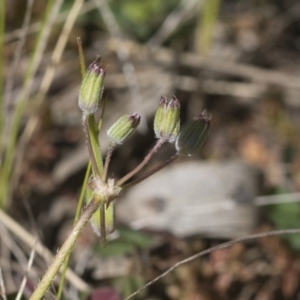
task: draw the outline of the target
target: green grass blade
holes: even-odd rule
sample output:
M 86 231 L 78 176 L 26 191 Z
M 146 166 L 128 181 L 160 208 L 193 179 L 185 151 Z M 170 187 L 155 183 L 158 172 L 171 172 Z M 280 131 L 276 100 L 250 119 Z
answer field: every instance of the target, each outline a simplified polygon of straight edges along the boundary
M 209 51 L 211 46 L 213 31 L 217 18 L 221 2 L 221 0 L 206 0 L 204 4 L 204 6 L 201 12 L 200 22 L 198 24 L 196 32 L 196 49 L 199 54 L 204 55 L 208 54 Z
M 2 146 L 1 148 L 2 142 L 2 138 L 4 122 L 4 95 L 3 91 L 4 79 L 4 46 L 5 26 L 5 3 L 7 3 L 4 0 L 0 1 L 0 155 L 2 151 Z

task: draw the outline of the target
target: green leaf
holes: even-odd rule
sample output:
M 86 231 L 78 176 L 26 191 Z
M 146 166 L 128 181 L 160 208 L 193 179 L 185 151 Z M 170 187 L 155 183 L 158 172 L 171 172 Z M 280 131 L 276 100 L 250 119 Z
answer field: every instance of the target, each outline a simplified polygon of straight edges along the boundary
M 285 229 L 296 228 L 300 227 L 300 207 L 299 203 L 285 203 L 281 204 L 275 205 L 268 209 L 268 216 L 270 220 L 275 224 L 276 229 Z M 290 245 L 294 250 L 300 250 L 300 235 L 290 235 L 283 237 Z
M 134 245 L 131 244 L 125 241 L 119 240 L 114 240 L 116 241 L 111 241 L 107 243 L 106 247 L 102 248 L 98 244 L 96 247 L 96 251 L 102 256 L 107 257 L 130 254 L 134 253 L 135 249 Z
M 119 229 L 121 239 L 130 243 L 131 243 L 137 247 L 142 248 L 142 249 L 150 247 L 152 243 L 152 238 L 148 235 L 142 232 L 133 230 L 129 228 L 124 227 Z

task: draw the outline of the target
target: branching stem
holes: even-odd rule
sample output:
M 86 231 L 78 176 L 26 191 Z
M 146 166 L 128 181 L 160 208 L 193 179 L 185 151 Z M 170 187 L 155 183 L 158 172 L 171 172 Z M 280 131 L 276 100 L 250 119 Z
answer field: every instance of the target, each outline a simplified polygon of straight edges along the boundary
M 134 169 L 118 181 L 116 185 L 119 186 L 120 186 L 128 180 L 138 172 L 149 162 L 152 157 L 163 144 L 166 141 L 163 139 L 158 139 L 155 145 L 149 152 L 142 162 Z
M 177 151 L 177 153 L 173 155 L 170 159 L 164 162 L 151 170 L 150 170 L 143 175 L 139 178 L 138 178 L 127 184 L 122 187 L 123 190 L 127 189 L 141 182 L 160 170 L 168 165 L 174 161 L 181 156 L 180 155 Z
M 83 229 L 84 229 L 87 223 L 91 217 L 99 207 L 99 203 L 96 203 L 93 199 L 86 207 L 77 222 L 69 235 L 62 246 L 57 253 L 52 263 L 37 286 L 33 293 L 28 300 L 38 300 L 42 299 L 44 295 L 66 259 L 73 249 L 74 245 Z

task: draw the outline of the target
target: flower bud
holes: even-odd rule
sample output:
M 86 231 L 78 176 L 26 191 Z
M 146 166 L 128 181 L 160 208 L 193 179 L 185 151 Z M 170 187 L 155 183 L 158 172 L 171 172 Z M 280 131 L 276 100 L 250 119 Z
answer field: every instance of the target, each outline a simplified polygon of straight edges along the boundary
M 111 143 L 116 144 L 122 144 L 126 138 L 130 135 L 139 124 L 140 122 L 140 116 L 137 112 L 132 114 L 127 114 L 118 119 L 111 127 L 107 132 L 107 134 L 109 138 Z
M 187 124 L 179 134 L 176 141 L 176 149 L 179 153 L 190 156 L 199 149 L 203 144 L 208 134 L 210 127 L 210 118 L 207 118 L 206 111 L 203 112 L 203 113 L 196 117 L 189 123 Z
M 154 122 L 154 131 L 157 138 L 161 138 L 171 143 L 175 141 L 180 129 L 180 104 L 177 98 L 173 95 L 169 102 L 168 102 L 166 97 L 162 96 L 160 100 L 160 103 L 155 115 Z
M 79 93 L 78 105 L 83 112 L 87 114 L 91 114 L 95 112 L 98 108 L 99 103 L 101 99 L 103 90 L 103 83 L 106 71 L 106 69 L 102 68 L 101 69 L 100 58 L 98 58 L 93 62 L 91 63 L 87 70 L 82 82 Z

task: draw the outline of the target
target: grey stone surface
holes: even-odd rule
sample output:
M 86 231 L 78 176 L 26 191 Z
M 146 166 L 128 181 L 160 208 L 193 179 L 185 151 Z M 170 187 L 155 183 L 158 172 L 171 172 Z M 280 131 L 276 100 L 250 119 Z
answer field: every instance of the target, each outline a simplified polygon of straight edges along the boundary
M 191 161 L 175 164 L 159 172 L 133 188 L 126 193 L 117 205 L 117 218 L 132 227 L 138 229 L 144 228 L 168 231 L 182 237 L 197 234 L 203 234 L 207 236 L 232 238 L 251 233 L 254 227 L 257 213 L 253 201 L 257 194 L 257 172 L 249 166 L 239 161 L 232 161 L 224 163 L 205 163 Z

